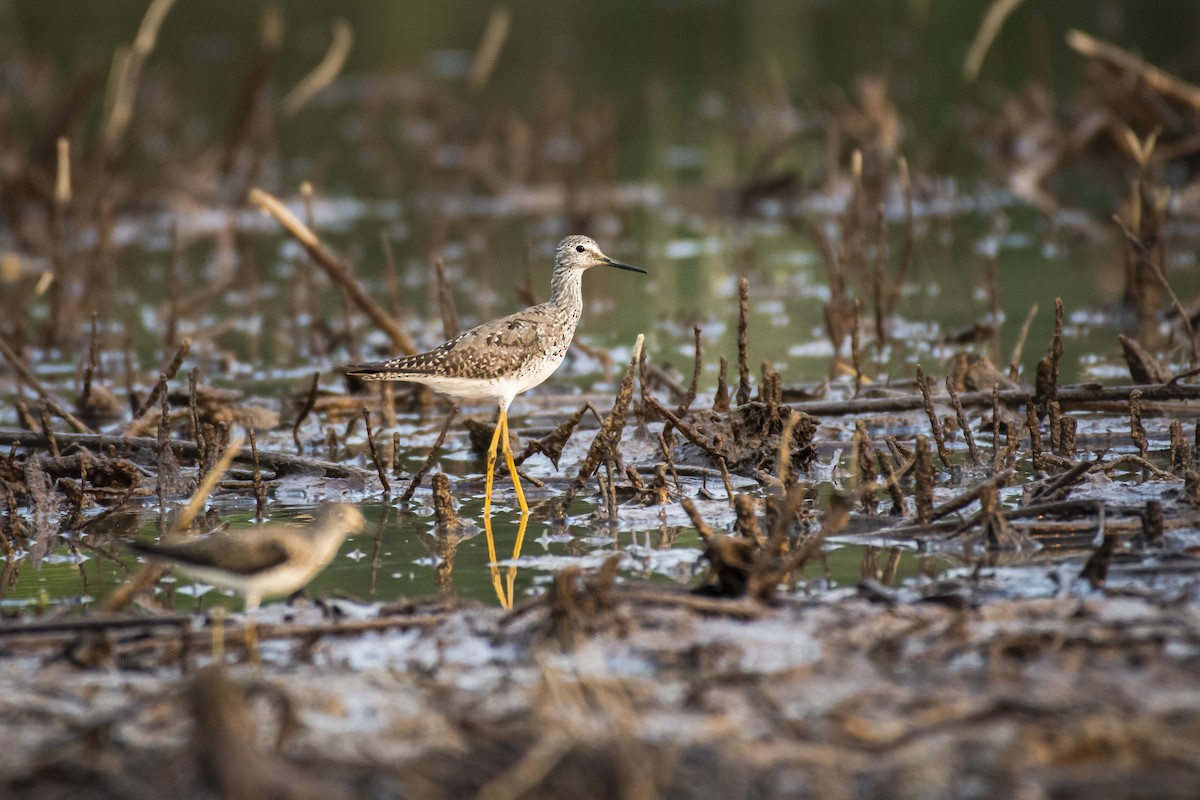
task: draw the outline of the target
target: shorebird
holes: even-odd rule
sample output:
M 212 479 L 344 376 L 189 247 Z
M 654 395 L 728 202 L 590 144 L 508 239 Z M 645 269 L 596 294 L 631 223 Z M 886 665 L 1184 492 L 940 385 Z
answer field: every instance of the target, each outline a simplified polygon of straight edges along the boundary
M 427 352 L 376 362 L 348 365 L 348 374 L 367 380 L 385 380 L 421 383 L 455 401 L 493 401 L 499 406 L 497 425 L 488 450 L 484 516 L 490 511 L 497 446 L 501 445 L 523 514 L 528 511 L 509 442 L 507 412 L 515 396 L 544 382 L 562 363 L 582 314 L 582 274 L 594 266 L 608 266 L 645 274 L 647 270 L 607 257 L 593 239 L 579 234 L 565 237 L 556 248 L 550 300 L 467 331 Z
M 169 563 L 196 580 L 232 590 L 244 597 L 248 619 L 247 644 L 254 658 L 256 646 L 251 617 L 264 597 L 287 595 L 304 587 L 333 559 L 344 540 L 363 526 L 364 518 L 356 506 L 340 503 L 323 506 L 312 524 L 283 523 L 236 531 L 224 531 L 168 543 L 156 544 L 130 542 L 129 546 L 140 553 Z

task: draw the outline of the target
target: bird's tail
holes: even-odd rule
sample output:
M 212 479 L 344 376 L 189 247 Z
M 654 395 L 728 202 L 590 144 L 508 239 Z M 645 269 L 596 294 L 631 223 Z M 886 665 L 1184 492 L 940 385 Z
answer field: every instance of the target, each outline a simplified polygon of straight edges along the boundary
M 142 555 L 156 557 L 163 557 L 167 555 L 163 548 L 157 545 L 136 541 L 129 541 L 124 543 L 128 548 Z

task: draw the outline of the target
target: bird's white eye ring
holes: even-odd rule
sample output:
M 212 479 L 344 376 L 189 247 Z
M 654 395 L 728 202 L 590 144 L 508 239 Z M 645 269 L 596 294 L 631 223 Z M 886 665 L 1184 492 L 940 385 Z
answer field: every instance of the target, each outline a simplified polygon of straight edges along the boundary
M 581 253 L 585 252 L 585 247 L 582 245 L 577 245 L 577 247 L 575 248 L 577 252 Z

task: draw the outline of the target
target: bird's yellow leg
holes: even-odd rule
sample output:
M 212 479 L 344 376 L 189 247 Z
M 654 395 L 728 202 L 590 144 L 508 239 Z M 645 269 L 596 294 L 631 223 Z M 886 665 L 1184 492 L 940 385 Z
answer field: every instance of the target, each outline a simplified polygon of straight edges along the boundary
M 485 519 L 489 514 L 492 494 L 497 447 L 503 431 L 506 427 L 506 411 L 501 410 L 487 456 L 485 502 L 483 512 Z
M 507 411 L 501 413 L 501 424 L 503 428 L 503 434 L 501 442 L 507 466 L 511 476 L 523 516 L 528 514 L 529 509 L 522 489 L 515 464 L 508 433 Z

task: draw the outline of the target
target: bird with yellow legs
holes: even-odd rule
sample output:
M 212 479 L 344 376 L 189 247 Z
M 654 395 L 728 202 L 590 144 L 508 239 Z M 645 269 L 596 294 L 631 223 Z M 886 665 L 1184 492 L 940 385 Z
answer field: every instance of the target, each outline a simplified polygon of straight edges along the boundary
M 564 238 L 556 248 L 549 301 L 475 327 L 426 352 L 382 361 L 349 365 L 347 374 L 369 381 L 402 381 L 422 384 L 458 403 L 465 401 L 491 401 L 498 406 L 497 424 L 487 452 L 484 517 L 490 513 L 498 448 L 502 452 L 523 514 L 529 510 L 519 479 L 509 438 L 508 409 L 516 396 L 546 381 L 563 361 L 582 315 L 582 274 L 590 268 L 602 265 L 645 274 L 646 270 L 612 259 L 602 252 L 596 242 L 586 236 L 574 235 Z

